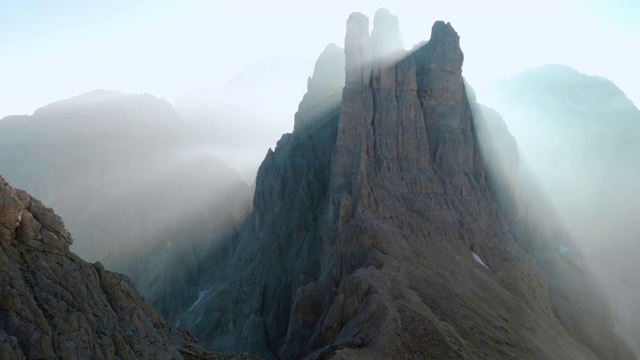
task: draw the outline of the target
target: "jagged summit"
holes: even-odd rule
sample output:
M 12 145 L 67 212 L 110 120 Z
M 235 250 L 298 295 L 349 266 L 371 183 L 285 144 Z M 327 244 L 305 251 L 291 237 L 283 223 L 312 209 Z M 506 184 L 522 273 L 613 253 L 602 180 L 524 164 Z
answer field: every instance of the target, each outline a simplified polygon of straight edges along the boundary
M 344 69 L 345 67 L 343 49 L 335 44 L 329 44 L 323 51 L 316 62 L 312 76 L 308 78 L 307 87 L 307 92 L 304 96 L 299 105 L 298 110 L 295 115 L 294 130 L 300 131 L 301 129 L 311 125 L 319 118 L 325 116 L 327 112 L 337 107 L 340 101 L 342 88 L 344 85 Z
M 376 12 L 373 23 L 374 25 L 371 34 L 371 40 L 374 50 L 373 57 L 379 57 L 386 56 L 404 50 L 400 34 L 399 23 L 398 17 L 391 14 L 389 10 L 384 8 L 381 8 Z
M 435 22 L 430 40 L 410 53 L 401 49 L 397 19 L 387 11 L 378 11 L 371 33 L 367 16 L 354 12 L 346 22 L 344 84 L 340 103 L 304 120 L 310 125 L 283 136 L 274 151 L 269 151 L 258 173 L 252 213 L 237 234 L 208 259 L 208 267 L 201 270 L 199 288 L 206 289 L 181 316 L 181 326 L 190 327 L 203 342 L 228 351 L 248 351 L 269 359 L 334 359 L 347 358 L 392 359 L 423 358 L 559 359 L 632 358 L 623 344 L 616 338 L 599 296 L 589 285 L 589 274 L 567 263 L 558 250 L 550 246 L 550 239 L 563 235 L 555 231 L 533 232 L 518 214 L 507 214 L 513 193 L 501 193 L 487 153 L 479 138 L 494 139 L 493 129 L 500 129 L 502 136 L 511 139 L 499 118 L 483 118 L 475 103 L 468 99 L 462 74 L 463 55 L 457 34 L 450 24 Z M 512 141 L 494 145 L 510 153 L 517 152 Z M 598 322 L 581 316 L 585 313 L 597 314 Z M 549 220 L 543 210 L 532 217 Z M 303 118 L 305 109 L 301 106 L 295 120 Z M 311 87 L 303 102 L 313 99 Z

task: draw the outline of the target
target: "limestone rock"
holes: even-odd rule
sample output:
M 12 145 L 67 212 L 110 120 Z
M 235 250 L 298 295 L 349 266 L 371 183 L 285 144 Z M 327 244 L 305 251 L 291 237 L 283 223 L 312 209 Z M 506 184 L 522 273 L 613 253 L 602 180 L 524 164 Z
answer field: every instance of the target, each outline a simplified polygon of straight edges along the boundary
M 435 22 L 430 40 L 410 53 L 398 50 L 395 57 L 379 56 L 397 48 L 397 20 L 386 11 L 378 12 L 371 36 L 367 16 L 355 13 L 348 18 L 345 42 L 345 81 L 340 105 L 281 138 L 274 152 L 270 149 L 258 173 L 252 211 L 246 223 L 213 254 L 200 274 L 201 294 L 182 316 L 183 324 L 205 343 L 228 352 L 247 351 L 268 359 L 359 359 L 469 359 L 633 359 L 627 348 L 616 336 L 597 291 L 591 288 L 589 273 L 553 253 L 550 244 L 561 231 L 549 226 L 538 229 L 527 222 L 526 212 L 509 215 L 509 210 L 519 209 L 517 175 L 505 178 L 496 173 L 519 163 L 517 156 L 491 161 L 489 147 L 518 152 L 503 123 L 489 117 L 485 119 L 467 93 L 462 74 L 463 54 L 459 46 L 459 36 L 449 23 Z M 544 205 L 530 211 L 544 223 Z M 489 146 L 480 144 L 481 139 L 498 142 Z
M 89 264 L 70 252 L 71 236 L 64 227 L 62 220 L 50 209 L 23 191 L 13 189 L 0 176 L 0 212 L 3 231 L 0 236 L 0 359 L 74 359 L 78 358 L 125 359 L 153 358 L 164 359 L 225 359 L 202 346 L 186 331 L 171 328 L 140 295 L 127 277 L 105 270 L 101 263 Z

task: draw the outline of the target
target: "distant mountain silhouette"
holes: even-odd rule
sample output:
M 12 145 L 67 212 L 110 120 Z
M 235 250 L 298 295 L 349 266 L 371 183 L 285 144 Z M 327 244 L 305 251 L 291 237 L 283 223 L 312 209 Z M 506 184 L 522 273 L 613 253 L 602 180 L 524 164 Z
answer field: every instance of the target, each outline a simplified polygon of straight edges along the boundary
M 243 178 L 253 180 L 259 164 L 264 158 L 267 149 L 274 147 L 283 132 L 291 131 L 292 125 L 290 120 L 294 113 L 300 96 L 305 91 L 305 81 L 309 75 L 312 65 L 294 58 L 277 57 L 258 60 L 248 65 L 241 71 L 235 74 L 221 90 L 217 93 L 194 89 L 186 92 L 176 100 L 175 105 L 179 114 L 193 129 L 192 140 L 211 150 L 225 162 L 235 164 Z
M 188 145 L 189 133 L 187 127 L 168 102 L 149 95 L 130 95 L 100 90 L 49 105 L 38 110 L 31 116 L 11 117 L 0 120 L 0 172 L 14 185 L 28 190 L 55 208 L 64 218 L 76 241 L 73 248 L 85 259 L 102 261 L 106 266 L 129 275 L 156 307 L 162 309 L 165 299 L 154 297 L 158 288 L 170 286 L 177 282 L 188 284 L 188 279 L 198 268 L 193 258 L 204 254 L 199 247 L 201 243 L 207 243 L 218 234 L 224 234 L 243 220 L 250 208 L 250 187 L 240 179 L 236 172 L 220 161 Z M 194 286 L 184 294 L 197 294 L 198 288 Z
M 599 77 L 586 75 L 566 66 L 550 65 L 531 70 L 497 84 L 491 94 L 489 102 L 503 114 L 509 128 L 517 139 L 527 165 L 537 175 L 539 182 L 553 202 L 559 215 L 585 252 L 591 266 L 600 276 L 611 301 L 615 304 L 614 313 L 627 333 L 634 337 L 636 355 L 640 356 L 640 288 L 637 283 L 637 275 L 640 271 L 637 260 L 640 256 L 640 223 L 637 218 L 640 213 L 640 198 L 637 193 L 640 182 L 640 112 L 624 93 L 609 80 Z

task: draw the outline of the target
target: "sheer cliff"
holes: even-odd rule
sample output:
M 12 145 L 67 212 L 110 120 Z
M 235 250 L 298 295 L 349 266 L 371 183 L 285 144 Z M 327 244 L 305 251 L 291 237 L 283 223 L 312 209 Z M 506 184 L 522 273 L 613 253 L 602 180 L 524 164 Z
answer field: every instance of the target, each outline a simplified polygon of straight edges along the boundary
M 517 201 L 522 189 L 516 174 L 504 179 L 499 172 L 518 171 L 517 149 L 503 122 L 469 97 L 462 75 L 463 56 L 458 35 L 449 23 L 436 22 L 429 41 L 407 52 L 401 46 L 397 18 L 384 9 L 377 12 L 371 33 L 367 16 L 356 13 L 348 18 L 344 52 L 344 81 L 339 104 L 328 102 L 313 120 L 303 116 L 306 102 L 301 103 L 294 132 L 283 136 L 274 151 L 269 151 L 258 173 L 252 211 L 245 225 L 211 256 L 200 277 L 200 293 L 188 310 L 179 315 L 179 322 L 207 344 L 228 351 L 245 350 L 265 358 L 306 359 L 348 358 L 359 359 L 475 359 L 633 359 L 627 348 L 616 336 L 603 299 L 590 284 L 590 273 L 564 258 L 553 244 L 562 231 L 555 228 L 541 205 L 531 208 Z M 314 94 L 311 87 L 305 98 L 326 98 L 326 93 Z M 495 148 L 511 155 L 492 159 Z

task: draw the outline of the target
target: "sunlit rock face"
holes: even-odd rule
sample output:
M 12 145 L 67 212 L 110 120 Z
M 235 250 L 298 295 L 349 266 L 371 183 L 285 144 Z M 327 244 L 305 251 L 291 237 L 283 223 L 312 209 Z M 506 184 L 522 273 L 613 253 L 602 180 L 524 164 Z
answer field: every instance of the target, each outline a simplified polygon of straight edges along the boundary
M 60 217 L 26 192 L 12 188 L 0 176 L 0 358 L 5 359 L 135 359 L 146 358 L 169 359 L 221 359 L 225 358 L 201 346 L 188 332 L 170 327 L 167 323 L 136 290 L 127 277 L 108 271 L 99 263 L 87 263 L 68 250 L 73 241 Z
M 501 119 L 485 115 L 474 99 L 469 99 L 462 76 L 463 55 L 457 34 L 449 23 L 438 22 L 432 27 L 431 40 L 410 53 L 401 49 L 397 19 L 386 10 L 377 11 L 371 36 L 367 16 L 355 13 L 348 18 L 345 42 L 345 80 L 340 104 L 327 110 L 312 123 L 283 136 L 274 152 L 270 150 L 258 173 L 252 212 L 244 226 L 219 249 L 200 272 L 201 291 L 190 309 L 180 315 L 180 325 L 191 328 L 204 343 L 229 351 L 248 351 L 264 358 L 301 359 L 355 358 L 372 359 L 454 359 L 477 358 L 502 359 L 632 359 L 627 349 L 614 335 L 604 305 L 592 307 L 598 314 L 576 314 L 572 301 L 602 304 L 597 294 L 589 286 L 589 275 L 554 252 L 549 238 L 561 233 L 550 224 L 536 233 L 517 200 L 520 188 L 512 183 L 518 176 L 500 178 L 497 172 L 518 169 L 517 148 Z M 498 148 L 512 155 L 491 161 L 489 152 Z M 565 289 L 552 284 L 573 284 Z M 538 215 L 545 206 L 531 210 Z M 550 281 L 551 274 L 563 280 Z M 314 96 L 311 89 L 304 99 Z
M 503 114 L 505 121 L 516 138 L 525 164 L 535 174 L 541 187 L 584 254 L 585 261 L 599 276 L 613 307 L 612 311 L 625 333 L 634 339 L 636 356 L 640 356 L 640 291 L 636 277 L 638 273 L 637 259 L 640 255 L 640 224 L 637 220 L 640 209 L 640 198 L 635 196 L 640 180 L 640 168 L 637 164 L 640 156 L 640 112 L 621 90 L 607 79 L 586 75 L 566 66 L 548 65 L 534 69 L 497 83 L 485 97 L 489 103 Z M 571 257 L 575 248 L 568 244 L 556 244 L 556 248 L 564 250 L 565 255 Z

